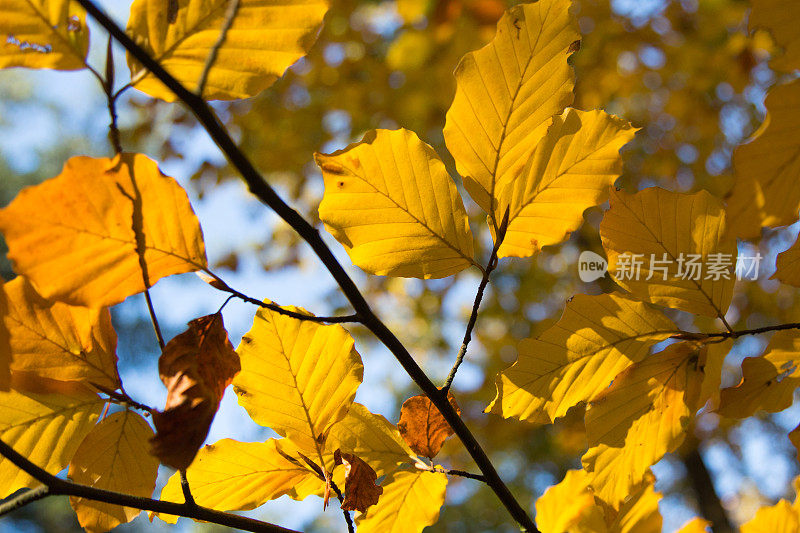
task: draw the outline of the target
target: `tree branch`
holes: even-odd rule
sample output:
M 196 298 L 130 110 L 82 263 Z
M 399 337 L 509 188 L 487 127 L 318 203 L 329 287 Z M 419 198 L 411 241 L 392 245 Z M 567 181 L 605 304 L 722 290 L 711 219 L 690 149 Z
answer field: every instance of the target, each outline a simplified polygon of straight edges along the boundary
M 21 494 L 1 505 L 0 506 L 0 517 L 1 517 L 29 504 L 49 496 L 49 490 L 47 486 L 42 486 L 36 488 L 27 490 Z
M 712 480 L 699 451 L 696 446 L 682 458 L 688 474 L 689 480 L 696 494 L 702 516 L 709 520 L 712 524 L 712 532 L 717 533 L 732 533 L 736 530 L 730 521 L 715 490 Z
M 751 329 L 734 331 L 730 331 L 714 333 L 705 333 L 685 332 L 671 337 L 682 340 L 703 340 L 711 338 L 734 339 L 748 335 L 756 335 L 769 332 L 785 330 L 800 329 L 800 323 L 787 323 L 783 324 L 775 325 Z
M 349 511 L 342 509 L 343 514 L 348 528 L 348 533 L 355 533 L 355 527 L 353 523 L 352 518 Z M 343 494 L 335 482 L 331 478 L 330 482 L 332 490 L 334 491 L 341 504 L 345 503 L 344 502 L 344 496 Z
M 457 372 L 465 357 L 468 345 L 471 340 L 471 335 L 477 320 L 479 308 L 481 304 L 484 292 L 492 272 L 494 271 L 498 264 L 498 251 L 504 239 L 508 227 L 510 210 L 507 208 L 502 222 L 496 233 L 497 237 L 491 253 L 490 258 L 485 269 L 483 269 L 483 276 L 479 285 L 465 333 L 464 337 L 455 362 L 441 390 L 446 395 L 450 388 L 455 378 Z
M 462 442 L 491 487 L 506 509 L 525 531 L 538 532 L 534 522 L 518 502 L 500 477 L 491 461 L 474 436 L 449 402 L 447 398 L 425 374 L 405 347 L 372 310 L 355 284 L 335 257 L 316 229 L 298 213 L 286 204 L 265 180 L 231 138 L 205 101 L 188 90 L 130 38 L 90 0 L 77 0 L 80 5 L 102 26 L 137 60 L 187 105 L 247 184 L 250 192 L 270 208 L 296 231 L 300 237 L 308 243 L 335 280 L 361 320 L 362 324 L 374 334 L 395 357 L 410 377 L 431 400 Z
M 47 472 L 21 455 L 0 439 L 0 454 L 6 458 L 19 468 L 47 487 L 47 493 L 41 496 L 67 495 L 111 504 L 120 505 L 144 510 L 190 518 L 257 533 L 298 533 L 298 532 L 265 522 L 202 507 L 157 500 L 109 491 L 75 483 L 57 477 Z

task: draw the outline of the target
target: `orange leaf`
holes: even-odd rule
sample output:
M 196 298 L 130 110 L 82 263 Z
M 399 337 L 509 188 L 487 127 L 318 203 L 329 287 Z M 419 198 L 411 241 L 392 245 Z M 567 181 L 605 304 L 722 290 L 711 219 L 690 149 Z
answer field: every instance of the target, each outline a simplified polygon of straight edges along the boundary
M 164 464 L 181 470 L 189 466 L 206 437 L 225 389 L 240 370 L 239 358 L 229 340 L 220 313 L 202 317 L 189 322 L 189 329 L 172 339 L 166 346 L 159 360 L 159 372 L 162 381 L 169 391 L 164 411 L 153 415 L 157 433 L 152 442 L 153 452 Z
M 453 430 L 428 397 L 421 395 L 410 398 L 403 403 L 401 410 L 401 415 L 397 427 L 406 442 L 414 452 L 421 456 L 432 458 L 436 456 L 441 449 L 446 439 L 453 434 Z M 448 393 L 448 400 L 459 415 L 460 410 L 452 393 Z
M 338 448 L 334 453 L 334 460 L 337 465 L 345 464 L 345 497 L 340 508 L 344 510 L 365 512 L 368 507 L 376 504 L 383 491 L 382 487 L 376 485 L 377 476 L 375 471 L 364 461 L 353 454 L 343 453 Z
M 9 332 L 4 323 L 4 319 L 8 314 L 8 307 L 5 294 L 0 291 L 0 390 L 5 391 L 9 390 L 11 376 L 10 371 L 10 366 L 12 358 L 11 352 Z
M 102 307 L 117 304 L 129 296 L 141 292 L 165 276 L 199 270 L 207 266 L 201 230 L 186 193 L 174 179 L 161 174 L 155 162 L 143 155 L 126 153 L 112 159 L 81 156 L 69 159 L 60 175 L 39 185 L 25 188 L 6 208 L 0 210 L 0 230 L 5 236 L 15 270 L 28 278 L 43 297 L 85 307 Z

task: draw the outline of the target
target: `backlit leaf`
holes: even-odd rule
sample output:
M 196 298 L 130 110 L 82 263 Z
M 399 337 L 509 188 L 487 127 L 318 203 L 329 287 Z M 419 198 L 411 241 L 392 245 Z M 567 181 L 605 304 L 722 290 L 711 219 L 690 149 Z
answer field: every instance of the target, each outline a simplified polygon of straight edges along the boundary
M 567 109 L 563 114 L 555 116 L 546 134 L 536 147 L 518 177 L 499 189 L 499 208 L 496 216 L 502 219 L 502 215 L 509 209 L 509 223 L 505 238 L 498 252 L 499 257 L 527 257 L 539 251 L 541 247 L 562 242 L 583 223 L 582 213 L 588 208 L 604 202 L 610 187 L 622 172 L 622 160 L 619 154 L 620 148 L 632 139 L 636 130 L 627 122 L 601 111 L 582 111 Z
M 383 492 L 377 504 L 369 508 L 366 513 L 361 514 L 356 520 L 359 533 L 419 533 L 426 527 L 435 523 L 438 519 L 440 509 L 444 502 L 447 483 L 446 474 L 421 471 L 398 470 L 386 477 L 382 484 Z
M 256 423 L 265 426 L 290 439 L 302 450 L 315 452 L 313 459 L 322 463 L 325 436 L 334 424 L 344 418 L 353 402 L 356 390 L 363 379 L 363 365 L 349 333 L 339 325 L 322 325 L 285 316 L 265 308 L 259 308 L 252 327 L 236 350 L 241 358 L 242 370 L 233 383 L 240 402 Z M 308 314 L 305 310 L 293 307 L 286 307 L 292 311 Z
M 77 3 L 71 0 L 3 0 L 1 4 L 2 16 L 0 20 L 0 68 L 19 67 L 73 70 L 84 68 L 89 44 L 89 33 L 85 23 L 85 13 Z
M 777 279 L 784 283 L 800 288 L 800 236 L 797 241 L 787 250 L 777 255 L 776 263 L 776 270 L 771 279 Z
M 547 489 L 544 493 L 536 502 L 536 525 L 542 531 L 570 533 L 601 532 L 606 532 L 606 525 L 602 508 L 596 504 L 594 497 L 588 486 L 588 479 L 585 470 L 569 470 L 561 482 Z
M 508 10 L 499 21 L 495 38 L 484 47 L 463 57 L 455 71 L 456 95 L 447 115 L 444 134 L 447 147 L 455 159 L 458 172 L 463 176 L 466 190 L 486 213 L 494 214 L 497 207 L 496 199 L 503 186 L 515 178 L 539 140 L 544 136 L 550 117 L 564 110 L 573 100 L 574 75 L 567 59 L 577 48 L 576 42 L 580 39 L 576 21 L 570 13 L 570 0 L 541 0 L 537 2 L 518 5 Z M 495 216 L 495 221 L 499 226 L 503 212 Z
M 158 461 L 148 453 L 148 441 L 154 434 L 148 423 L 138 414 L 126 410 L 112 414 L 95 426 L 82 442 L 71 461 L 68 476 L 74 482 L 102 489 L 149 498 L 154 491 L 158 472 Z M 142 510 L 119 506 L 70 496 L 70 502 L 77 515 L 79 522 L 84 529 L 91 532 L 103 532 L 134 519 Z
M 577 295 L 568 301 L 563 315 L 559 321 L 537 338 L 523 340 L 519 346 L 519 358 L 513 366 L 499 374 L 497 378 L 497 396 L 486 410 L 507 418 L 512 417 L 539 423 L 550 423 L 565 415 L 570 407 L 591 400 L 611 383 L 615 376 L 633 363 L 644 359 L 653 344 L 679 332 L 678 328 L 660 312 L 642 303 L 618 294 L 605 294 L 600 296 Z
M 432 459 L 438 454 L 447 438 L 454 434 L 453 429 L 428 397 L 423 395 L 418 395 L 408 399 L 402 404 L 400 419 L 397 428 L 405 441 L 416 454 Z M 448 391 L 448 400 L 459 415 L 460 409 L 452 393 Z
M 155 162 L 140 154 L 123 154 L 112 159 L 79 156 L 69 159 L 60 175 L 41 184 L 24 189 L 10 205 L 0 211 L 0 230 L 5 236 L 16 271 L 28 278 L 43 297 L 89 307 L 103 307 L 121 302 L 128 296 L 143 291 L 146 286 L 142 266 L 146 266 L 146 275 L 150 286 L 164 276 L 204 269 L 206 262 L 201 230 L 185 192 L 174 179 L 160 173 Z
M 317 478 L 304 464 L 286 459 L 296 454 L 296 448 L 286 440 L 269 439 L 265 442 L 240 442 L 230 439 L 223 439 L 201 449 L 187 471 L 187 476 L 196 504 L 222 511 L 249 510 L 284 495 L 297 496 L 294 492 L 295 486 L 308 478 Z M 176 502 L 184 502 L 179 473 L 171 477 L 161 493 L 160 499 Z M 163 520 L 174 523 L 178 518 L 170 515 L 157 515 Z
M 104 403 L 102 399 L 83 385 L 73 382 L 60 382 L 29 376 L 13 375 L 11 392 L 0 392 L 0 439 L 37 465 L 54 474 L 66 467 L 84 437 L 91 431 Z M 41 484 L 3 457 L 0 461 L 0 497 L 5 497 L 23 487 L 33 488 Z
M 751 0 L 752 10 L 749 17 L 749 26 L 751 30 L 755 28 L 763 28 L 770 31 L 778 45 L 784 49 L 784 53 L 771 61 L 769 66 L 788 72 L 800 68 L 800 39 L 795 22 L 800 16 L 800 6 L 795 2 L 787 2 L 779 0 Z
M 659 505 L 662 495 L 654 490 L 652 480 L 648 480 L 648 484 L 632 494 L 621 506 L 616 516 L 608 527 L 608 533 L 661 533 L 663 520 L 659 512 Z
M 210 72 L 203 96 L 207 99 L 230 100 L 254 96 L 274 83 L 288 67 L 306 54 L 315 41 L 329 4 L 323 0 L 241 0 L 236 16 Z M 172 21 L 168 15 L 169 3 L 163 0 L 135 0 L 132 5 L 127 30 L 165 69 L 190 90 L 195 90 L 207 58 L 218 39 L 225 17 L 228 0 L 182 0 Z M 134 87 L 154 97 L 173 102 L 176 96 L 129 55 L 128 62 Z
M 720 202 L 704 190 L 694 194 L 676 193 L 652 187 L 631 195 L 620 191 L 612 191 L 610 208 L 605 214 L 600 226 L 600 233 L 609 261 L 608 269 L 617 283 L 637 297 L 655 304 L 712 317 L 724 317 L 730 303 L 735 282 L 736 243 L 724 238 L 725 214 Z
M 800 332 L 788 330 L 776 332 L 770 340 L 763 355 L 756 357 L 746 357 L 742 363 L 742 379 L 736 386 L 723 389 L 720 402 L 719 413 L 729 418 L 746 418 L 761 410 L 772 412 L 782 411 L 792 404 L 795 389 L 800 385 L 800 370 L 797 365 L 800 361 Z
M 741 526 L 740 533 L 794 533 L 800 530 L 800 515 L 797 510 L 787 501 L 782 499 L 773 506 L 759 508 L 752 519 Z
M 751 141 L 736 148 L 734 152 L 733 161 L 737 182 L 728 200 L 728 213 L 731 226 L 729 232 L 733 237 L 752 238 L 760 236 L 761 225 L 771 227 L 788 225 L 797 221 L 800 207 L 800 181 L 796 178 L 800 173 L 800 79 L 790 83 L 773 87 L 766 97 L 767 116 L 759 129 L 753 136 Z
M 8 308 L 7 299 L 4 291 L 0 291 L 0 391 L 6 391 L 9 389 L 11 380 L 10 366 L 12 361 L 12 352 L 10 342 L 10 335 L 5 323 L 8 313 Z
M 15 358 L 11 367 L 13 371 L 28 372 L 47 378 L 64 381 L 83 381 L 100 385 L 109 389 L 116 389 L 119 384 L 116 365 L 116 337 L 108 309 L 94 309 L 45 300 L 31 286 L 24 277 L 20 276 L 2 285 L 2 290 L 8 303 L 8 313 L 3 320 L 11 335 L 11 347 Z
M 706 355 L 706 348 L 699 343 L 685 342 L 671 345 L 663 351 L 631 366 L 614 379 L 613 384 L 588 405 L 585 420 L 589 449 L 582 459 L 584 467 L 589 473 L 590 483 L 596 496 L 613 506 L 623 502 L 636 486 L 644 481 L 650 466 L 654 464 L 666 453 L 674 450 L 683 442 L 685 429 L 690 419 L 702 405 L 700 396 Z
M 702 518 L 695 517 L 680 528 L 676 533 L 706 533 L 710 531 L 711 526 L 711 522 Z
M 159 374 L 167 390 L 165 411 L 152 413 L 157 432 L 153 442 L 153 452 L 164 464 L 177 469 L 188 468 L 205 439 L 225 390 L 241 368 L 239 358 L 229 340 L 224 325 L 222 315 L 218 313 L 189 321 L 189 329 L 172 339 L 166 346 L 159 360 Z
M 347 511 L 359 511 L 363 513 L 370 507 L 376 504 L 384 490 L 376 484 L 377 476 L 375 472 L 369 465 L 356 455 L 344 453 L 337 449 L 334 453 L 335 463 L 345 467 L 345 487 L 344 498 L 340 508 Z
M 325 183 L 325 195 L 319 207 L 319 214 L 327 229 L 345 247 L 353 263 L 371 274 L 423 278 L 440 278 L 455 274 L 474 263 L 473 241 L 466 212 L 456 187 L 435 151 L 409 130 L 374 130 L 367 133 L 361 141 L 331 154 L 315 154 L 315 160 L 322 170 Z

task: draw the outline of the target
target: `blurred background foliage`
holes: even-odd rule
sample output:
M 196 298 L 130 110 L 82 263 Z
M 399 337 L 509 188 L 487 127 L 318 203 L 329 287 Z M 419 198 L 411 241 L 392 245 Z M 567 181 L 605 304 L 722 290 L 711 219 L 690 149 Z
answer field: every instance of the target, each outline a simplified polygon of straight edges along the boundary
M 763 100 L 767 89 L 784 75 L 770 69 L 769 59 L 779 52 L 766 31 L 747 32 L 748 2 L 738 0 L 574 0 L 583 38 L 581 48 L 572 58 L 577 76 L 574 106 L 583 109 L 603 108 L 642 128 L 624 151 L 625 172 L 617 185 L 632 190 L 655 185 L 678 191 L 705 189 L 722 198 L 732 187 L 731 154 L 758 126 L 764 117 Z M 254 99 L 214 106 L 255 165 L 303 215 L 319 223 L 316 208 L 323 194 L 322 181 L 311 155 L 316 151 L 332 151 L 359 139 L 368 129 L 404 127 L 414 130 L 442 156 L 460 188 L 461 184 L 443 142 L 442 127 L 456 87 L 452 72 L 461 56 L 491 40 L 497 19 L 510 4 L 502 0 L 335 0 L 315 48 L 272 87 Z M 515 360 L 518 339 L 542 332 L 559 317 L 566 299 L 573 294 L 609 292 L 614 284 L 606 279 L 586 285 L 577 276 L 577 256 L 583 249 L 602 253 L 597 229 L 603 210 L 587 210 L 585 225 L 563 245 L 547 248 L 531 260 L 505 260 L 493 276 L 464 369 L 454 386 L 465 417 L 513 490 L 529 509 L 546 488 L 560 480 L 567 469 L 578 467 L 586 445 L 580 408 L 555 425 L 542 428 L 481 413 L 494 395 L 494 375 Z M 655 466 L 666 530 L 674 529 L 692 516 L 724 510 L 733 525 L 750 518 L 758 506 L 791 495 L 790 481 L 799 471 L 786 434 L 800 418 L 795 408 L 734 423 L 710 413 L 701 415 L 681 453 L 670 455 Z M 442 379 L 456 355 L 478 280 L 477 272 L 466 272 L 450 280 L 421 281 L 358 276 L 364 292 L 432 377 Z M 215 152 L 191 147 L 201 132 L 185 109 L 128 92 L 121 102 L 123 145 L 130 151 L 141 151 L 163 162 L 180 161 L 189 176 L 192 193 L 202 199 L 238 176 Z M 34 164 L 18 165 L 0 142 L 0 205 L 8 202 L 22 186 L 56 175 L 66 157 L 79 153 L 110 154 L 103 137 L 80 135 L 80 128 L 60 126 L 58 113 L 37 99 L 22 70 L 0 77 L 0 130 L 27 106 L 38 114 L 51 112 L 54 127 L 74 132 L 31 147 L 37 154 Z M 760 243 L 740 243 L 740 250 L 764 255 L 759 281 L 740 281 L 728 319 L 735 329 L 799 320 L 795 291 L 769 279 L 776 255 L 792 243 L 797 227 L 766 231 Z M 265 224 L 217 255 L 215 269 L 231 276 L 246 261 L 258 263 L 265 277 L 320 268 L 287 225 Z M 434 531 L 510 531 L 506 515 L 489 491 L 472 481 L 455 479 L 448 488 L 448 502 Z M 362 330 L 354 329 L 365 362 L 389 367 L 366 387 L 395 400 L 382 411 L 393 421 L 401 402 L 416 391 L 392 360 L 371 356 L 378 349 Z M 154 352 L 148 326 L 139 313 L 116 313 L 123 365 L 135 362 L 124 354 Z M 50 502 L 16 517 L 11 530 L 68 531 L 75 520 L 45 521 L 53 512 L 68 518 L 67 507 Z M 741 338 L 727 358 L 723 386 L 738 383 L 742 358 L 759 354 L 766 339 Z M 477 254 L 485 263 L 491 244 L 483 214 L 464 196 L 479 245 Z M 440 456 L 451 468 L 472 469 L 467 456 L 452 439 Z M 712 331 L 720 326 L 676 311 L 669 314 L 683 327 Z M 348 312 L 343 297 L 331 289 L 326 298 L 331 311 Z M 329 530 L 330 516 L 307 525 L 308 530 Z M 102 102 L 87 109 L 104 121 Z M 3 277 L 13 276 L 5 261 L 0 268 Z M 148 527 L 141 518 L 126 528 Z

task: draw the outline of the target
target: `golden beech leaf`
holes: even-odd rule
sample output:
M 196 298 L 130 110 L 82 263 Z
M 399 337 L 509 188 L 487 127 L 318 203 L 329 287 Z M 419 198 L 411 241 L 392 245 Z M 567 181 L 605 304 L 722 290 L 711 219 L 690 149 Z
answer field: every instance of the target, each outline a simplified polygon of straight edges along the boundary
M 16 372 L 29 372 L 42 377 L 64 381 L 83 381 L 113 390 L 119 386 L 117 367 L 116 345 L 117 341 L 109 310 L 73 306 L 43 299 L 23 276 L 18 277 L 2 285 L 2 292 L 8 304 L 8 314 L 2 319 L 10 333 L 10 343 L 14 359 L 10 369 Z
M 600 225 L 600 235 L 609 260 L 608 270 L 617 283 L 637 297 L 652 303 L 706 316 L 723 318 L 730 304 L 735 283 L 736 245 L 733 240 L 723 239 L 726 218 L 720 202 L 704 190 L 694 194 L 676 193 L 653 187 L 630 195 L 620 191 L 612 191 L 610 206 Z
M 242 365 L 242 371 L 233 382 L 239 401 L 256 423 L 270 428 L 288 438 L 320 464 L 324 462 L 325 438 L 332 426 L 344 418 L 352 404 L 357 389 L 363 378 L 363 365 L 349 333 L 339 325 L 322 325 L 285 316 L 266 308 L 260 308 L 256 314 L 252 328 L 246 333 L 237 349 Z M 294 312 L 308 314 L 305 310 L 294 307 L 286 307 Z
M 800 236 L 798 239 L 788 250 L 778 254 L 776 261 L 776 270 L 770 279 L 777 279 L 784 283 L 791 285 L 795 287 L 800 287 Z
M 585 422 L 590 447 L 582 459 L 585 470 L 589 472 L 590 484 L 596 496 L 613 507 L 625 500 L 634 488 L 645 481 L 650 466 L 656 463 L 665 453 L 675 450 L 684 440 L 686 426 L 691 418 L 707 399 L 701 397 L 707 348 L 701 343 L 684 342 L 671 345 L 661 352 L 631 366 L 615 378 L 613 384 L 587 406 Z
M 712 525 L 710 521 L 699 517 L 695 517 L 683 525 L 676 533 L 705 533 L 709 532 Z
M 339 449 L 343 452 L 348 452 L 364 459 L 375 471 L 378 476 L 383 476 L 394 470 L 400 464 L 412 462 L 416 459 L 414 452 L 403 439 L 397 428 L 382 416 L 372 413 L 365 407 L 358 403 L 353 403 L 344 418 L 332 426 L 326 440 L 327 449 Z
M 746 418 L 761 410 L 772 412 L 782 411 L 792 405 L 795 390 L 800 384 L 800 332 L 788 330 L 776 332 L 770 340 L 763 356 L 745 358 L 742 364 L 742 379 L 736 386 L 724 389 L 721 393 L 720 407 L 718 411 L 721 415 L 731 418 Z
M 566 414 L 570 407 L 591 400 L 611 383 L 617 375 L 631 364 L 642 360 L 654 344 L 680 332 L 678 328 L 658 310 L 620 294 L 605 294 L 597 296 L 577 295 L 568 301 L 563 315 L 558 322 L 537 338 L 523 340 L 519 346 L 519 357 L 513 366 L 500 373 L 496 378 L 497 395 L 486 411 L 508 418 L 512 417 L 536 423 L 551 423 Z
M 327 229 L 346 249 L 354 264 L 371 274 L 422 278 L 440 278 L 454 274 L 475 263 L 472 234 L 466 212 L 456 187 L 435 151 L 408 129 L 393 130 L 372 130 L 359 142 L 331 154 L 315 154 L 315 159 L 322 171 L 325 183 L 325 194 L 319 208 L 319 214 Z
M 784 53 L 769 62 L 771 67 L 788 72 L 800 68 L 800 40 L 795 23 L 800 16 L 800 6 L 795 2 L 786 2 L 779 0 L 751 0 L 752 8 L 749 18 L 749 29 L 762 28 L 769 30 L 778 45 L 784 49 Z
M 9 310 L 6 296 L 4 291 L 0 291 L 0 391 L 5 391 L 9 390 L 11 381 L 11 375 L 10 368 L 12 360 L 12 351 L 10 343 L 10 333 L 6 326 L 6 322 Z M 0 276 L 0 283 L 2 279 Z
M 185 192 L 174 179 L 161 174 L 155 162 L 143 155 L 126 153 L 110 159 L 80 156 L 69 159 L 60 175 L 41 184 L 24 189 L 10 205 L 0 211 L 0 230 L 5 236 L 16 271 L 28 278 L 43 297 L 89 307 L 103 307 L 118 303 L 169 275 L 205 269 L 206 260 L 201 230 Z
M 334 453 L 334 458 L 336 465 L 345 465 L 345 487 L 344 500 L 341 505 L 341 509 L 348 511 L 355 511 L 366 512 L 367 508 L 377 503 L 383 491 L 382 487 L 376 485 L 377 474 L 367 463 L 353 454 L 343 453 L 338 448 Z
M 728 232 L 731 236 L 749 239 L 759 237 L 762 226 L 774 227 L 788 225 L 797 221 L 800 207 L 800 183 L 797 179 L 800 169 L 800 79 L 790 83 L 773 87 L 766 97 L 767 116 L 749 143 L 738 146 L 734 152 L 733 163 L 737 182 L 728 200 L 728 213 L 731 226 Z
M 106 490 L 114 491 L 141 497 L 151 497 L 155 487 L 159 462 L 148 453 L 148 441 L 154 434 L 148 423 L 138 414 L 126 410 L 109 415 L 93 428 L 80 445 L 71 461 L 68 476 L 74 482 Z M 73 497 L 69 499 L 81 526 L 88 532 L 103 532 L 134 519 L 142 510 Z
M 446 474 L 421 471 L 397 470 L 386 477 L 382 483 L 383 493 L 377 503 L 355 519 L 359 533 L 419 533 L 426 527 L 434 524 L 438 519 L 440 509 L 444 502 L 447 483 Z
M 633 138 L 636 130 L 627 122 L 601 111 L 581 111 L 569 108 L 560 115 L 555 116 L 544 137 L 536 146 L 518 176 L 499 189 L 497 219 L 501 220 L 507 209 L 509 213 L 509 223 L 505 238 L 498 252 L 499 257 L 529 257 L 545 246 L 563 242 L 583 221 L 583 212 L 588 208 L 602 203 L 606 200 L 609 188 L 622 173 L 622 160 L 618 150 Z
M 647 484 L 632 494 L 621 506 L 612 520 L 612 511 L 606 508 L 606 519 L 609 524 L 607 533 L 661 533 L 663 520 L 659 512 L 659 502 L 662 497 L 660 493 L 655 492 L 652 479 L 648 479 Z M 651 474 L 648 478 L 652 478 Z
M 64 70 L 75 70 L 85 68 L 85 60 L 89 45 L 89 31 L 85 24 L 85 11 L 73 0 L 3 0 L 0 21 L 0 33 L 3 37 L 0 46 L 0 68 L 15 67 L 42 68 Z
M 54 381 L 23 373 L 14 373 L 12 377 L 12 391 L 0 393 L 0 439 L 37 465 L 54 475 L 66 467 L 82 440 L 92 429 L 105 402 L 85 385 L 75 382 Z M 37 486 L 41 484 L 3 457 L 0 461 L 0 498 L 6 497 L 20 488 Z
M 794 533 L 800 530 L 800 513 L 788 501 L 781 499 L 778 503 L 773 506 L 759 508 L 754 517 L 749 521 L 743 524 L 740 529 L 740 533 Z
M 503 186 L 515 178 L 536 145 L 544 135 L 551 117 L 563 111 L 573 100 L 574 75 L 567 59 L 576 50 L 580 35 L 575 18 L 570 14 L 571 0 L 541 0 L 535 3 L 522 4 L 509 9 L 498 22 L 496 37 L 484 47 L 464 56 L 455 70 L 456 94 L 447 115 L 444 134 L 447 147 L 455 159 L 457 170 L 463 176 L 465 188 L 480 207 L 495 218 L 495 223 L 499 225 L 504 213 L 496 214 L 497 197 Z
M 198 318 L 189 322 L 189 329 L 172 339 L 166 346 L 159 360 L 159 373 L 168 393 L 164 412 L 152 413 L 157 432 L 152 442 L 153 452 L 164 464 L 177 469 L 184 469 L 189 466 L 206 437 L 223 395 L 225 389 L 241 369 L 239 358 L 228 338 L 221 313 Z
M 265 442 L 240 442 L 230 439 L 224 439 L 200 449 L 195 460 L 186 471 L 193 497 L 198 505 L 224 511 L 248 510 L 257 508 L 266 502 L 287 495 L 297 499 L 296 489 L 299 484 L 311 479 L 317 486 L 323 484 L 304 464 L 294 459 L 297 455 L 296 447 L 286 439 L 270 439 Z M 182 503 L 183 499 L 180 477 L 177 473 L 171 477 L 161 493 L 160 499 Z M 159 514 L 159 518 L 170 523 L 178 521 L 176 516 Z
M 536 502 L 536 525 L 541 531 L 571 533 L 595 532 L 601 533 L 606 531 L 606 525 L 602 508 L 596 504 L 594 497 L 588 486 L 588 479 L 585 470 L 569 470 L 561 482 L 547 489 L 544 493 Z
M 328 9 L 328 2 L 324 0 L 241 0 L 235 19 L 218 51 L 216 61 L 210 71 L 203 95 L 207 99 L 228 100 L 253 97 L 271 85 L 295 62 L 306 54 L 316 40 L 324 16 Z M 218 40 L 226 15 L 228 0 L 182 0 L 173 14 L 169 13 L 171 3 L 163 0 L 134 0 L 126 31 L 171 74 L 191 91 L 195 91 L 208 56 Z M 168 101 L 175 101 L 175 95 L 129 55 L 128 60 L 134 87 L 151 96 Z
M 454 434 L 453 430 L 449 424 L 427 396 L 419 395 L 408 399 L 402 404 L 400 419 L 397 425 L 400 434 L 411 449 L 418 455 L 432 459 L 438 454 L 447 438 Z M 459 415 L 460 409 L 452 393 L 448 391 L 448 401 Z

